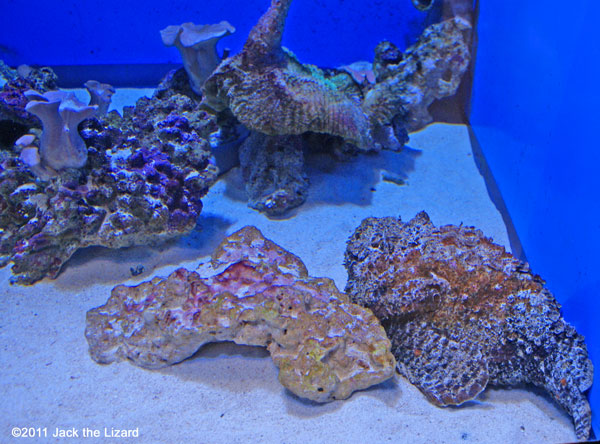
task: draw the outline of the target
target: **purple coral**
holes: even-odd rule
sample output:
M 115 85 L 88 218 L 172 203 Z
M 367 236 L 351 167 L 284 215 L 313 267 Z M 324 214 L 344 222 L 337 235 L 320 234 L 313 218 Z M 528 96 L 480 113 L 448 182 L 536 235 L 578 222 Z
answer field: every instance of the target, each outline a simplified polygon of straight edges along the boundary
M 4 231 L 0 246 L 1 266 L 13 262 L 14 283 L 30 284 L 46 276 L 55 277 L 63 265 L 77 249 L 92 245 L 116 248 L 159 241 L 188 233 L 194 228 L 202 207 L 201 199 L 216 178 L 217 169 L 212 162 L 207 138 L 212 126 L 209 116 L 198 110 L 196 105 L 183 96 L 172 95 L 164 99 L 140 99 L 136 107 L 126 109 L 123 118 L 112 112 L 103 118 L 89 119 L 83 124 L 82 135 L 87 147 L 88 162 L 82 168 L 64 170 L 46 182 L 33 178 L 28 167 L 19 160 L 15 152 L 0 151 L 0 228 Z M 173 117 L 185 113 L 187 117 Z
M 57 78 L 53 71 L 49 68 L 31 68 L 21 69 L 21 67 L 17 70 L 18 74 L 12 78 L 0 89 L 0 121 L 8 121 L 25 126 L 24 131 L 28 128 L 41 126 L 39 120 L 34 116 L 25 110 L 28 100 L 23 93 L 28 90 L 35 90 L 43 93 L 52 90 L 57 89 Z M 20 137 L 18 133 L 15 138 Z

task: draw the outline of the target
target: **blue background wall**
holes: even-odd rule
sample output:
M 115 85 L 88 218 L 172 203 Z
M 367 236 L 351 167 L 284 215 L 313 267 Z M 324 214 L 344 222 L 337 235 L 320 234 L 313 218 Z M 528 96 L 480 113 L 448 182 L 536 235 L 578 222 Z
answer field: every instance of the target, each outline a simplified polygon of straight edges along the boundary
M 177 49 L 164 47 L 158 31 L 170 25 L 191 21 L 198 24 L 215 23 L 226 19 L 236 28 L 236 33 L 222 40 L 219 47 L 229 47 L 234 53 L 240 50 L 251 28 L 270 4 L 269 0 L 228 0 L 212 1 L 182 0 L 169 2 L 105 0 L 101 3 L 87 0 L 50 1 L 46 0 L 3 0 L 0 18 L 0 59 L 13 66 L 21 64 L 55 65 L 116 65 L 181 63 Z M 298 0 L 292 3 L 283 43 L 294 51 L 302 61 L 332 67 L 360 60 L 372 60 L 374 47 L 386 37 L 402 48 L 413 42 L 420 33 L 428 15 L 415 9 L 409 0 Z M 119 84 L 119 70 L 112 69 L 107 71 L 112 78 L 99 80 Z
M 600 45 L 596 29 L 600 11 L 600 2 L 593 0 L 575 0 L 571 2 L 524 2 L 520 0 L 481 1 L 478 28 L 478 45 L 470 121 L 502 194 L 532 269 L 546 279 L 549 288 L 563 306 L 565 316 L 586 338 L 590 353 L 597 367 L 592 397 L 595 431 L 600 433 L 600 188 L 599 184 L 600 144 L 598 137 L 600 126 L 600 89 Z

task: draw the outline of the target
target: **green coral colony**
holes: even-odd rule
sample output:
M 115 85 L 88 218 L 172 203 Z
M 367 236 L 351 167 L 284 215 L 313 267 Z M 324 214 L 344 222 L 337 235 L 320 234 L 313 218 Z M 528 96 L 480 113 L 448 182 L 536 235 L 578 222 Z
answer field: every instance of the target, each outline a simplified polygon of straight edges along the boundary
M 179 49 L 185 69 L 168 74 L 151 98 L 143 98 L 120 114 L 107 111 L 115 89 L 95 81 L 86 82 L 89 104 L 56 87 L 56 77 L 47 67 L 17 72 L 1 66 L 7 81 L 0 92 L 0 116 L 25 130 L 12 149 L 0 151 L 0 265 L 12 264 L 13 282 L 26 285 L 57 274 L 76 250 L 93 244 L 113 248 L 156 242 L 190 233 L 202 209 L 202 199 L 219 174 L 212 151 L 216 145 L 237 147 L 249 205 L 268 215 L 280 215 L 304 202 L 309 187 L 302 150 L 324 148 L 340 153 L 402 149 L 408 134 L 431 122 L 428 108 L 435 100 L 454 95 L 470 61 L 469 48 L 471 25 L 462 17 L 452 17 L 426 28 L 418 41 L 403 53 L 387 40 L 376 47 L 373 63 L 359 62 L 332 70 L 302 63 L 280 43 L 291 0 L 274 0 L 251 31 L 241 52 L 223 59 L 216 53 L 216 42 L 236 30 L 231 24 L 168 26 L 160 32 L 164 44 Z M 591 414 L 586 395 L 592 380 L 592 367 L 583 338 L 561 317 L 559 305 L 537 275 L 474 227 L 435 227 L 424 212 L 408 223 L 392 217 L 365 219 L 348 241 L 345 262 L 349 276 L 347 293 L 340 292 L 331 279 L 310 277 L 302 261 L 248 226 L 222 240 L 209 261 L 192 271 L 180 268 L 166 278 L 156 278 L 133 287 L 116 286 L 105 304 L 88 312 L 85 334 L 93 360 L 103 364 L 127 359 L 137 366 L 153 369 L 183 361 L 208 342 L 226 341 L 266 347 L 279 371 L 279 381 L 294 394 L 318 402 L 336 401 L 393 377 L 396 369 L 438 406 L 458 405 L 477 396 L 490 383 L 510 386 L 525 382 L 544 388 L 573 418 L 578 439 L 590 435 Z M 434 2 L 412 0 L 416 8 L 426 11 Z

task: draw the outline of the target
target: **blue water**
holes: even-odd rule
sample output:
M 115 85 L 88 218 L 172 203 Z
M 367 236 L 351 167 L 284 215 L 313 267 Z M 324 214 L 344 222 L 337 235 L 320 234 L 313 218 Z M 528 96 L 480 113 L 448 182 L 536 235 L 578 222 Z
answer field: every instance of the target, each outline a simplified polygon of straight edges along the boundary
M 597 2 L 581 0 L 571 3 L 568 8 L 556 1 L 545 3 L 545 7 L 512 0 L 503 2 L 482 2 L 479 10 L 478 31 L 479 44 L 477 54 L 470 121 L 499 187 L 531 267 L 547 281 L 548 287 L 562 305 L 565 317 L 585 336 L 592 362 L 596 363 L 595 382 L 591 392 L 594 430 L 600 430 L 600 383 L 598 367 L 600 360 L 600 199 L 597 169 L 600 161 L 597 138 L 599 95 L 597 85 L 600 74 L 600 47 L 597 43 L 596 18 L 600 13 L 600 6 Z
M 170 25 L 191 21 L 198 23 L 217 23 L 226 19 L 236 28 L 236 32 L 219 43 L 220 48 L 230 48 L 234 54 L 240 50 L 251 28 L 269 5 L 267 0 L 253 1 L 242 0 L 220 1 L 172 1 L 166 9 L 161 2 L 147 2 L 106 0 L 99 9 L 94 2 L 69 0 L 58 2 L 35 0 L 27 2 L 27 10 L 36 14 L 27 14 L 27 36 L 17 40 L 14 36 L 23 35 L 22 21 L 12 18 L 24 16 L 23 1 L 3 1 L 3 12 L 0 16 L 0 58 L 13 67 L 22 63 L 54 66 L 91 65 L 151 65 L 181 62 L 176 49 L 164 47 L 158 31 Z M 409 0 L 398 2 L 342 0 L 295 1 L 291 7 L 283 43 L 291 47 L 301 60 L 321 66 L 334 67 L 360 60 L 370 60 L 376 45 L 383 39 L 389 39 L 402 49 L 413 43 L 420 34 L 425 24 L 435 21 L 438 11 L 421 12 L 414 8 Z M 131 78 L 126 69 L 111 71 L 111 82 L 116 85 Z M 69 71 L 61 70 L 61 82 L 70 84 Z M 156 83 L 161 75 L 156 74 Z

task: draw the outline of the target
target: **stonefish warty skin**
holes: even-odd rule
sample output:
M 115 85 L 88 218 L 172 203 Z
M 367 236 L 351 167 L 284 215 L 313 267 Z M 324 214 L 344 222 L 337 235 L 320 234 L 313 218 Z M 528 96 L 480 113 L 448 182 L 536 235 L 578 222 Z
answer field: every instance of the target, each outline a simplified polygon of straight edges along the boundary
M 390 217 L 365 219 L 348 241 L 346 259 L 349 278 L 346 290 L 353 301 L 372 309 L 382 322 L 391 340 L 399 371 L 421 390 L 437 406 L 458 405 L 474 398 L 490 384 L 514 386 L 523 383 L 531 383 L 546 390 L 573 418 L 578 439 L 586 439 L 590 436 L 591 413 L 586 394 L 592 383 L 593 369 L 583 337 L 561 317 L 560 305 L 545 287 L 542 279 L 530 271 L 528 265 L 520 261 L 473 227 L 448 225 L 436 228 L 424 211 L 408 222 Z
M 200 267 L 196 272 L 179 268 L 166 279 L 157 278 L 134 287 L 116 286 L 107 303 L 88 312 L 86 334 L 92 358 L 99 363 L 109 363 L 127 359 L 139 366 L 152 369 L 172 365 L 189 357 L 208 342 L 233 341 L 238 344 L 266 346 L 279 370 L 279 381 L 294 394 L 318 402 L 325 402 L 350 397 L 351 393 L 384 381 L 393 376 L 396 367 L 390 343 L 382 326 L 370 310 L 351 303 L 346 295 L 338 291 L 333 281 L 326 278 L 310 278 L 302 260 L 265 238 L 256 228 L 248 226 L 226 238 L 213 254 L 211 263 Z

